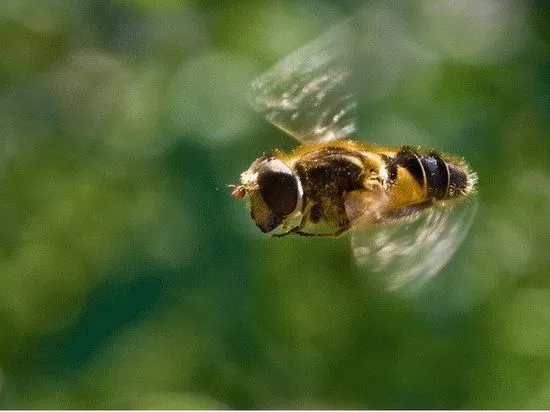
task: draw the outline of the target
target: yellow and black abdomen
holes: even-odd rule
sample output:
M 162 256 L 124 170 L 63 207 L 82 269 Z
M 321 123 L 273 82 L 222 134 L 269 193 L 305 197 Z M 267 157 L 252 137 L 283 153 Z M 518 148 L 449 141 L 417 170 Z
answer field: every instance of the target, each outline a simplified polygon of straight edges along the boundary
M 435 152 L 421 153 L 410 148 L 404 147 L 392 156 L 388 156 L 386 167 L 389 176 L 392 208 L 445 200 L 455 199 L 466 196 L 472 192 L 475 184 L 475 176 L 464 162 Z

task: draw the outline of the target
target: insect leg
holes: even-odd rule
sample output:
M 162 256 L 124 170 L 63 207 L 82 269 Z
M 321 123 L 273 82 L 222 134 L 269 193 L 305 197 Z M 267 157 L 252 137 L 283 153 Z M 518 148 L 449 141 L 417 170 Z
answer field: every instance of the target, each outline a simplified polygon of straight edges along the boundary
M 348 224 L 332 233 L 313 233 L 298 231 L 297 231 L 293 233 L 300 236 L 309 237 L 338 237 L 345 233 L 346 232 L 351 228 L 351 224 Z
M 303 215 L 299 225 L 296 226 L 287 231 L 282 233 L 273 234 L 270 236 L 275 237 L 280 237 L 287 236 L 287 235 L 299 233 L 306 225 L 309 220 L 311 208 L 311 206 L 309 206 L 303 211 Z
M 347 221 L 341 223 L 340 227 L 335 232 L 329 233 L 317 233 L 305 232 L 302 230 L 305 226 L 307 222 L 311 221 L 316 224 L 320 218 L 312 217 L 312 213 L 317 205 L 311 205 L 307 210 L 307 212 L 299 225 L 291 230 L 290 232 L 297 235 L 301 236 L 310 237 L 337 237 L 343 234 L 348 231 L 352 227 L 351 222 Z
M 300 225 L 293 228 L 285 232 L 281 233 L 271 234 L 272 237 L 283 237 L 289 235 L 294 234 L 298 232 L 302 229 L 302 223 L 300 223 Z

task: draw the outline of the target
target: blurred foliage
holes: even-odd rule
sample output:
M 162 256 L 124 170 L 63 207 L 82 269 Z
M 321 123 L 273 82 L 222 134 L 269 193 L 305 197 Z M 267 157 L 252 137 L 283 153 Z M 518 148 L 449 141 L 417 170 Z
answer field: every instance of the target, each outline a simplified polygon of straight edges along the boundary
M 228 186 L 262 152 L 276 147 L 288 149 L 295 143 L 253 113 L 244 98 L 253 77 L 357 8 L 360 3 L 313 0 L 302 2 L 203 2 L 175 0 L 61 1 L 3 0 L 0 4 L 0 145 L 0 322 L 0 400 L 7 408 L 550 408 L 550 25 L 548 8 L 544 1 L 475 1 L 365 2 L 366 14 L 392 34 L 392 45 L 424 56 L 413 63 L 384 42 L 372 43 L 382 58 L 372 66 L 372 88 L 364 93 L 363 136 L 382 144 L 417 144 L 464 155 L 479 173 L 481 206 L 472 231 L 453 260 L 418 298 L 407 300 L 381 292 L 354 268 L 347 239 L 272 239 L 258 232 L 242 204 L 230 198 Z

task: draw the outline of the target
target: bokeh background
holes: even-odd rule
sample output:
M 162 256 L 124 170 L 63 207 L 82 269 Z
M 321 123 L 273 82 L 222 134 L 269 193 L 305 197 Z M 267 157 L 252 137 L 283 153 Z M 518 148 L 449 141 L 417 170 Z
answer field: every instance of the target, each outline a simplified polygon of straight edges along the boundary
M 0 10 L 0 406 L 10 408 L 550 408 L 550 12 L 545 1 L 417 1 L 413 2 L 261 1 L 228 2 L 164 0 L 60 1 L 2 0 Z M 409 299 L 384 293 L 355 267 L 347 239 L 270 238 L 257 230 L 242 203 L 230 197 L 228 187 L 261 152 L 277 147 L 290 150 L 295 143 L 251 110 L 245 97 L 252 78 L 361 6 L 379 32 L 368 45 L 376 56 L 369 90 L 363 92 L 361 138 L 384 144 L 420 145 L 463 155 L 479 173 L 480 208 L 471 232 L 451 263 L 419 295 Z

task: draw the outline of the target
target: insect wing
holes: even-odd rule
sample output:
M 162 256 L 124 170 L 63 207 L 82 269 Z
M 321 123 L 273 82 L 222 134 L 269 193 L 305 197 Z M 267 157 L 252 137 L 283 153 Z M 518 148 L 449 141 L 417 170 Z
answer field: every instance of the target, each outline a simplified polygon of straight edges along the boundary
M 342 23 L 308 44 L 299 49 L 280 61 L 272 68 L 257 78 L 251 85 L 250 97 L 253 107 L 269 121 L 303 143 L 326 141 L 348 137 L 356 131 L 357 105 L 353 84 L 351 56 L 355 37 L 351 19 Z
M 352 240 L 353 253 L 360 268 L 373 275 L 390 291 L 399 291 L 407 293 L 414 293 L 424 284 L 441 270 L 457 250 L 470 228 L 477 211 L 478 202 L 477 198 L 473 197 L 464 200 L 451 207 L 439 206 L 431 207 L 406 220 L 375 226 L 353 233 Z

